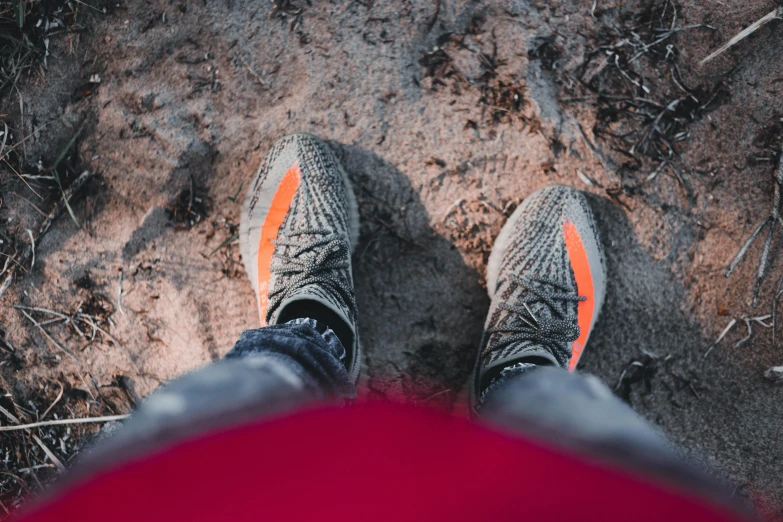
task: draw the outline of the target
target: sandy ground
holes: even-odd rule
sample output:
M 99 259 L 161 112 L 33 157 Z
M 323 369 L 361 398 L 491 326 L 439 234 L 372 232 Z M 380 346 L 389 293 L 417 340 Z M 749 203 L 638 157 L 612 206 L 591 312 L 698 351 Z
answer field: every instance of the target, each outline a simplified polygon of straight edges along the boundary
M 48 407 L 62 387 L 67 391 L 54 410 L 61 416 L 122 413 L 163 381 L 223 356 L 243 330 L 256 325 L 253 292 L 244 275 L 236 242 L 223 245 L 237 230 L 243 190 L 271 144 L 286 132 L 307 131 L 331 141 L 346 166 L 360 201 L 362 232 L 354 263 L 362 340 L 368 354 L 363 385 L 366 394 L 451 409 L 465 390 L 488 304 L 484 282 L 485 261 L 504 220 L 527 194 L 549 183 L 569 184 L 590 192 L 608 254 L 608 293 L 604 310 L 581 367 L 599 376 L 693 456 L 707 462 L 765 514 L 780 512 L 783 453 L 779 412 L 783 391 L 762 378 L 766 369 L 783 361 L 770 329 L 753 320 L 750 339 L 743 318 L 769 315 L 781 267 L 776 254 L 756 309 L 749 302 L 762 247 L 759 241 L 729 280 L 722 273 L 744 240 L 772 208 L 773 173 L 782 144 L 783 32 L 776 22 L 704 68 L 697 62 L 744 27 L 775 8 L 770 0 L 680 3 L 674 16 L 670 2 L 595 5 L 539 0 L 490 3 L 458 1 L 379 3 L 319 1 L 274 4 L 241 0 L 201 3 L 152 0 L 128 3 L 95 20 L 93 36 L 84 32 L 52 38 L 46 73 L 31 75 L 0 109 L 18 136 L 28 136 L 20 166 L 32 173 L 38 160 L 49 166 L 86 121 L 70 159 L 74 170 L 96 173 L 72 204 L 80 229 L 64 212 L 35 246 L 35 265 L 17 278 L 0 302 L 3 406 L 29 412 Z M 31 204 L 51 209 L 58 193 L 50 188 L 42 201 L 11 175 L 5 177 L 0 215 L 7 235 L 24 247 L 43 217 Z M 43 325 L 51 340 L 13 305 L 90 314 L 106 333 L 84 336 L 63 322 Z M 658 105 L 670 134 L 649 139 L 658 152 L 629 150 L 626 136 L 652 136 L 637 115 Z M 652 43 L 663 33 L 650 33 L 651 18 L 677 30 L 635 58 L 638 47 L 621 44 L 635 34 Z M 617 100 L 633 89 L 637 105 L 618 113 Z M 705 359 L 705 353 L 733 318 L 739 322 Z M 73 456 L 72 441 L 54 451 L 66 462 Z M 612 53 L 633 60 L 622 75 Z M 48 312 L 27 312 L 40 323 L 53 318 Z M 663 109 L 678 99 L 675 118 Z M 85 89 L 94 73 L 102 82 Z

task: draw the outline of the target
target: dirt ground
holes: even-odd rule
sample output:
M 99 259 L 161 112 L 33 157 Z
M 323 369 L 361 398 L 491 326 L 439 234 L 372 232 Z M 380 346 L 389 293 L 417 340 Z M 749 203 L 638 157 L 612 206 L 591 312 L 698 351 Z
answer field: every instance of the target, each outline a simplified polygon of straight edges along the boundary
M 773 237 L 771 266 L 755 308 L 751 304 L 764 233 L 729 280 L 724 270 L 752 230 L 772 212 L 774 174 L 783 145 L 783 27 L 776 21 L 704 67 L 698 62 L 735 34 L 776 7 L 772 0 L 576 2 L 542 0 L 401 2 L 255 1 L 182 2 L 148 1 L 82 5 L 74 23 L 49 34 L 46 62 L 30 66 L 1 100 L 0 115 L 9 128 L 1 172 L 0 247 L 3 257 L 17 259 L 35 236 L 34 260 L 25 260 L 0 302 L 0 406 L 23 420 L 124 413 L 160 383 L 223 356 L 244 329 L 256 326 L 254 299 L 234 241 L 244 189 L 272 143 L 284 133 L 305 130 L 331 141 L 352 179 L 360 204 L 362 229 L 354 264 L 362 341 L 368 354 L 362 388 L 367 396 L 412 401 L 451 411 L 464 395 L 488 304 L 483 274 L 493 239 L 521 199 L 543 185 L 560 182 L 589 191 L 608 253 L 608 296 L 580 369 L 596 374 L 693 456 L 710 465 L 765 516 L 781 514 L 783 465 L 780 411 L 783 389 L 764 379 L 765 369 L 783 363 L 779 334 L 774 341 L 768 319 L 744 321 L 769 315 L 783 266 L 778 260 L 779 231 Z M 11 507 L 26 490 L 55 474 L 41 447 L 21 435 L 0 437 L 0 472 L 0 500 Z M 67 466 L 91 430 L 59 427 L 38 432 L 44 443 Z M 65 189 L 84 170 L 93 174 L 71 202 L 41 237 L 35 233 L 62 193 L 50 178 L 57 172 Z M 734 318 L 738 320 L 717 346 L 714 342 Z M 60 11 L 36 14 L 50 20 Z

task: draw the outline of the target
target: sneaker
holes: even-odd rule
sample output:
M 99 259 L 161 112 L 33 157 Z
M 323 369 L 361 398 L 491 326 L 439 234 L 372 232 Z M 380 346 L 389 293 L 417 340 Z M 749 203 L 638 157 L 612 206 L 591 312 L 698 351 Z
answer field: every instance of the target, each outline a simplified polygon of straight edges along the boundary
M 278 324 L 302 317 L 308 317 L 326 325 L 335 332 L 346 350 L 345 361 L 349 374 L 355 383 L 360 367 L 360 351 L 356 323 L 357 312 L 353 283 L 351 257 L 359 236 L 358 209 L 356 199 L 347 176 L 331 150 L 320 138 L 305 134 L 294 134 L 283 137 L 275 144 L 253 180 L 244 201 L 240 224 L 240 250 L 247 274 L 256 293 L 261 326 Z
M 496 380 L 504 370 L 527 363 L 558 366 L 573 371 L 578 363 L 601 308 L 605 292 L 605 272 L 602 248 L 592 214 L 584 193 L 568 187 L 555 185 L 542 189 L 527 197 L 505 224 L 496 240 L 488 262 L 487 281 L 491 304 L 477 361 L 472 389 L 472 404 L 476 404 L 484 390 Z

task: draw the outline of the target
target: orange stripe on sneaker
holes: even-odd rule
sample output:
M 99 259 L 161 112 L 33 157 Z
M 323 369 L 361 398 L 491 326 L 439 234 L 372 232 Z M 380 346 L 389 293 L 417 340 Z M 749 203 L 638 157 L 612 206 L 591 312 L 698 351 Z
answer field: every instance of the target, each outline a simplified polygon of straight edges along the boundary
M 259 312 L 262 326 L 267 326 L 266 315 L 268 308 L 268 297 L 271 262 L 275 247 L 272 241 L 276 240 L 281 226 L 290 208 L 293 199 L 298 189 L 301 178 L 301 171 L 298 161 L 291 166 L 283 177 L 275 192 L 268 212 L 264 220 L 259 241 L 257 268 L 258 272 Z
M 572 344 L 572 354 L 569 363 L 569 371 L 574 371 L 581 356 L 590 331 L 595 305 L 593 281 L 587 254 L 575 224 L 569 219 L 564 224 L 563 232 L 567 250 L 577 286 L 578 295 L 587 297 L 578 303 L 578 323 L 580 330 L 580 337 Z

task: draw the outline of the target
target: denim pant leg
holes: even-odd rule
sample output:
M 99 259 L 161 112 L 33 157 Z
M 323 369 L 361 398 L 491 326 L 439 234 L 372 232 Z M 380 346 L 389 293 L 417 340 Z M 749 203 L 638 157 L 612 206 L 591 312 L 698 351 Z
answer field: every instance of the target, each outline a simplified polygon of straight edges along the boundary
M 521 433 L 579 454 L 591 460 L 613 464 L 635 472 L 705 494 L 712 498 L 726 500 L 725 489 L 696 465 L 687 461 L 666 437 L 617 397 L 596 377 L 551 367 L 537 367 L 512 375 L 497 382 L 485 393 L 477 411 L 482 420 L 510 433 Z
M 341 359 L 346 353 L 334 333 L 321 327 L 313 320 L 303 319 L 280 325 L 245 331 L 231 351 L 221 360 L 169 382 L 147 398 L 132 416 L 92 450 L 86 460 L 104 465 L 108 461 L 154 450 L 182 438 L 221 427 L 284 413 L 297 407 L 328 400 L 342 401 L 355 398 L 354 386 Z

